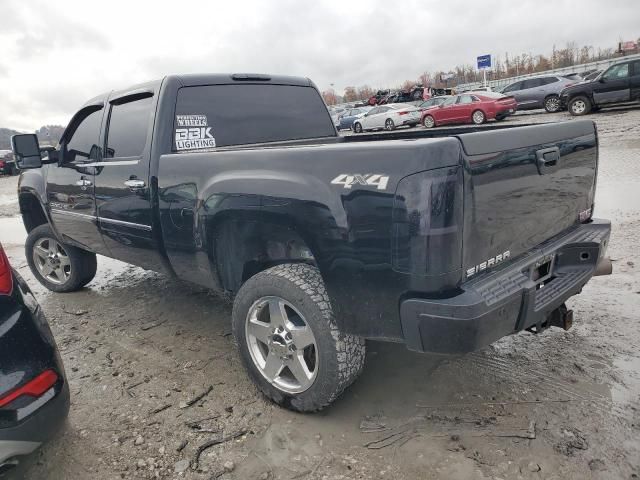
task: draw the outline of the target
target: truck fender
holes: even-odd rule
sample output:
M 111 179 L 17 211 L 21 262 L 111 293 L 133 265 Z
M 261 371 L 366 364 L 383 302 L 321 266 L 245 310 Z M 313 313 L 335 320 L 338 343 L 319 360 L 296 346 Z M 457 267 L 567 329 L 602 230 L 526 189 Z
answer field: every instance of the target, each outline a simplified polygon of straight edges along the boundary
M 221 173 L 209 179 L 198 196 L 202 199 L 195 213 L 194 223 L 196 228 L 200 225 L 200 237 L 205 239 L 206 251 L 210 255 L 211 269 L 218 283 L 223 290 L 234 292 L 251 276 L 278 263 L 289 262 L 303 262 L 315 264 L 315 249 L 313 234 L 305 231 L 296 215 L 296 204 L 316 205 L 309 211 L 318 211 L 318 222 L 329 222 L 335 227 L 347 230 L 348 218 L 340 198 L 329 186 L 316 178 L 302 174 L 278 173 L 267 171 L 238 171 Z M 306 222 L 315 220 L 305 217 Z
M 43 224 L 48 223 L 57 237 L 60 237 L 51 219 L 45 199 L 45 187 L 44 176 L 40 170 L 28 170 L 21 173 L 18 185 L 18 194 L 20 211 L 25 228 L 29 232 L 38 226 Z

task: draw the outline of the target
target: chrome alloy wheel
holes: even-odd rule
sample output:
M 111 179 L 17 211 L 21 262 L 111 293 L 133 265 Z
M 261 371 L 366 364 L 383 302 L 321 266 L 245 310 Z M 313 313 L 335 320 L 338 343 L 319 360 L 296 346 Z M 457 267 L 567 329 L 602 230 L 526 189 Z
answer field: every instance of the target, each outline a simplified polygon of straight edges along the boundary
M 548 98 L 545 102 L 545 106 L 548 111 L 554 113 L 552 112 L 556 112 L 561 109 L 559 108 L 561 107 L 560 98 L 555 96 L 553 96 Z
M 68 279 L 71 274 L 71 262 L 66 252 L 60 243 L 56 239 L 44 237 L 38 240 L 35 244 L 33 250 L 33 257 L 34 263 L 39 273 L 47 280 L 55 284 L 64 284 Z
M 481 124 L 484 122 L 485 118 L 485 117 L 484 113 L 478 110 L 473 113 L 473 122 L 476 124 Z
M 318 350 L 313 332 L 300 312 L 292 304 L 277 296 L 268 296 L 258 299 L 251 307 L 247 315 L 245 326 L 245 337 L 252 360 L 264 378 L 277 388 L 288 393 L 300 393 L 308 389 L 313 383 L 317 375 L 318 365 Z
M 431 128 L 435 126 L 435 122 L 433 117 L 430 115 L 426 115 L 423 120 L 423 124 L 425 128 Z

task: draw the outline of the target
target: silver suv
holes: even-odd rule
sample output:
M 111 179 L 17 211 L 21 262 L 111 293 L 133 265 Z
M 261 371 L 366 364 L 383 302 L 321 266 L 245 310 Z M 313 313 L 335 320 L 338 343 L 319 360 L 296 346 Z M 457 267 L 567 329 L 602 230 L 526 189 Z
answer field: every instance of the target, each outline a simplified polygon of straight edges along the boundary
M 503 94 L 512 96 L 516 99 L 518 110 L 522 110 L 542 108 L 551 113 L 559 111 L 562 107 L 560 100 L 560 92 L 566 87 L 577 82 L 561 76 L 542 76 L 518 81 L 508 85 L 502 90 Z

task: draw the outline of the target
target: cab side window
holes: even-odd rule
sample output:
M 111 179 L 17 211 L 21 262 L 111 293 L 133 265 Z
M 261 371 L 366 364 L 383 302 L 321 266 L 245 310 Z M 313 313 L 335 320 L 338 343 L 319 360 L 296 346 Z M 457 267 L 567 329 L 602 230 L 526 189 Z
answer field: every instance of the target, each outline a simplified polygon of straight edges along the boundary
M 99 160 L 99 141 L 103 110 L 101 107 L 99 110 L 94 111 L 85 117 L 77 126 L 69 139 L 64 146 L 64 162 L 69 163 L 74 162 L 78 163 Z
M 628 78 L 629 74 L 629 63 L 624 63 L 626 64 L 621 64 L 612 66 L 603 76 L 603 78 L 608 80 Z
M 109 123 L 107 132 L 106 153 L 105 158 L 127 158 L 134 157 L 139 158 L 142 154 L 146 145 L 153 97 L 149 96 L 144 98 L 131 101 L 124 103 L 117 103 L 112 105 L 109 117 Z

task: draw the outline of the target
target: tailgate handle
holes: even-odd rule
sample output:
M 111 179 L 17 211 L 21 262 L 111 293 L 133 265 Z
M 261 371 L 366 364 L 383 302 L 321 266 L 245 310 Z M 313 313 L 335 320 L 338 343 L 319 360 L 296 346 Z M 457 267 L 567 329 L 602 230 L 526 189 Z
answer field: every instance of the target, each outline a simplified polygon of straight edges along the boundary
M 546 173 L 549 173 L 554 170 L 558 166 L 560 159 L 560 151 L 558 147 L 550 147 L 552 148 L 541 149 L 536 152 L 536 161 L 539 173 L 542 175 Z

